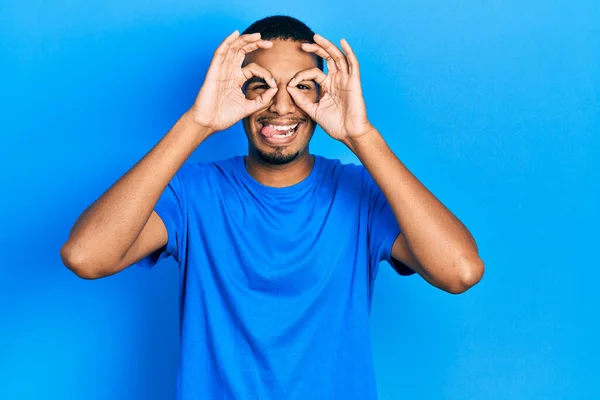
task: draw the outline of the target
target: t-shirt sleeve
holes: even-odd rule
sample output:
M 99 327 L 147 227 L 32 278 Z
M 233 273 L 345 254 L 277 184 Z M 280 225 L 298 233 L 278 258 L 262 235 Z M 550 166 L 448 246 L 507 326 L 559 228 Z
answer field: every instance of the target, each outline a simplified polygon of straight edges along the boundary
M 181 168 L 168 184 L 155 205 L 154 210 L 162 220 L 166 228 L 168 235 L 168 240 L 166 245 L 145 257 L 134 265 L 146 268 L 150 268 L 156 265 L 157 262 L 164 258 L 171 256 L 179 263 L 182 254 L 185 254 L 186 222 L 187 209 L 186 204 L 186 195 L 181 172 Z
M 400 275 L 409 275 L 415 272 L 392 258 L 391 251 L 394 243 L 401 232 L 401 229 L 397 222 L 390 205 L 379 187 L 370 175 L 366 169 L 364 169 L 365 192 L 368 197 L 368 230 L 370 262 L 371 273 L 373 277 L 377 274 L 379 263 L 386 260 Z

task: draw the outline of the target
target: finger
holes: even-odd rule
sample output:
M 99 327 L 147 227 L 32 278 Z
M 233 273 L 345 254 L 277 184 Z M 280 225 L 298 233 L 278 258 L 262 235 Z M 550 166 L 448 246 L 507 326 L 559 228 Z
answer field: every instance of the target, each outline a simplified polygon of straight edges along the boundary
M 302 43 L 302 49 L 307 52 L 313 53 L 322 58 L 325 59 L 328 71 L 329 72 L 337 72 L 338 69 L 331 55 L 324 50 L 320 45 L 312 43 Z
M 275 95 L 279 89 L 276 87 L 271 87 L 268 89 L 255 99 L 247 101 L 246 112 L 246 116 L 251 114 L 259 110 L 268 106 Z
M 276 82 L 268 70 L 254 63 L 251 63 L 242 68 L 242 71 L 246 80 L 250 79 L 254 76 L 264 79 L 270 87 L 254 100 L 248 100 L 246 104 L 246 113 L 249 115 L 267 106 L 278 91 Z
M 261 34 L 257 32 L 257 33 L 241 35 L 231 43 L 228 47 L 223 62 L 227 62 L 230 60 L 234 59 L 237 54 L 239 50 L 248 44 L 260 41 L 261 39 Z
M 265 49 L 271 48 L 273 45 L 273 41 L 261 40 L 260 41 L 254 42 L 247 44 L 241 48 L 238 52 L 236 56 L 236 65 L 241 65 L 243 62 L 247 54 L 258 49 L 258 48 Z
M 288 86 L 287 89 L 295 104 L 306 114 L 314 121 L 316 116 L 316 111 L 318 107 L 318 103 L 313 102 L 308 96 L 295 86 L 294 87 Z
M 248 43 L 254 42 L 260 40 L 261 38 L 261 34 L 260 32 L 256 32 L 256 33 L 240 35 L 231 45 L 231 46 L 236 47 L 240 47 Z
M 217 48 L 214 53 L 213 61 L 217 61 L 217 59 L 220 63 L 222 60 L 226 55 L 229 47 L 239 36 L 239 32 L 240 31 L 236 30 L 226 38 L 225 39 Z
M 334 60 L 338 69 L 345 72 L 348 72 L 348 66 L 346 58 L 344 54 L 340 51 L 338 47 L 328 40 L 321 36 L 315 33 L 314 38 L 315 42 L 325 49 L 326 52 L 329 53 Z
M 300 82 L 307 81 L 314 81 L 321 86 L 327 78 L 326 74 L 317 67 L 301 71 L 296 74 L 288 84 L 288 87 L 292 87 L 295 88 Z
M 304 70 L 297 73 L 288 84 L 287 89 L 293 99 L 295 104 L 312 119 L 314 120 L 316 115 L 316 111 L 318 107 L 318 102 L 314 102 L 301 90 L 297 86 L 299 83 L 307 81 L 313 81 L 321 86 L 327 78 L 326 74 L 318 68 L 312 68 L 310 69 Z
M 340 43 L 343 49 L 346 54 L 346 57 L 348 61 L 351 74 L 356 73 L 354 74 L 360 75 L 360 68 L 359 63 L 355 54 L 353 50 L 350 46 L 346 39 L 342 39 Z
M 242 69 L 243 74 L 246 80 L 250 79 L 254 76 L 264 79 L 271 88 L 276 88 L 277 86 L 276 82 L 268 70 L 254 63 L 250 63 L 243 68 Z

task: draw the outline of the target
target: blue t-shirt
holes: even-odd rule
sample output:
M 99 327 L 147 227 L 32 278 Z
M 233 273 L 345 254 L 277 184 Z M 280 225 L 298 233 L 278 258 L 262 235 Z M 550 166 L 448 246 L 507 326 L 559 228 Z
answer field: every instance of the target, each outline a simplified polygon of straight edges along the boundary
M 180 265 L 181 354 L 177 384 L 177 399 L 194 399 L 326 400 L 371 400 L 377 398 L 370 337 L 369 318 L 375 279 L 381 260 L 391 262 L 391 247 L 400 229 L 385 198 L 364 167 L 316 156 L 312 171 L 302 182 L 285 188 L 263 186 L 247 172 L 242 155 L 230 159 L 209 163 L 185 164 L 172 179 L 154 208 L 168 230 L 168 245 L 138 262 L 140 266 L 150 267 L 163 257 L 172 256 Z

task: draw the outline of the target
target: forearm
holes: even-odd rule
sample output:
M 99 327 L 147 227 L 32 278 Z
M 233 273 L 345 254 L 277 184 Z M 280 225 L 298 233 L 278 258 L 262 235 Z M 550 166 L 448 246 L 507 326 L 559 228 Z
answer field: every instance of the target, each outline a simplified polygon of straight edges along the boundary
M 186 112 L 163 138 L 137 163 L 81 214 L 71 230 L 69 237 L 61 251 L 71 259 L 105 265 L 116 262 L 127 252 L 142 230 L 159 198 L 169 182 L 195 149 L 210 133 L 193 122 Z
M 355 153 L 382 191 L 389 203 L 411 251 L 425 273 L 439 283 L 448 282 L 453 285 L 452 280 L 473 273 L 479 273 L 479 266 L 471 268 L 475 263 L 480 263 L 475 242 L 467 229 L 403 164 L 394 154 L 374 127 L 370 132 L 352 140 L 349 144 L 350 149 Z

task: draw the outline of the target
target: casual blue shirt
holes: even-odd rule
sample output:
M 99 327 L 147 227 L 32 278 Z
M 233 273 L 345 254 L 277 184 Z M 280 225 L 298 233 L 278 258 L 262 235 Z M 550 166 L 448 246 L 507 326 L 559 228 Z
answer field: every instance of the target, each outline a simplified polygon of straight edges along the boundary
M 370 337 L 369 318 L 375 279 L 381 260 L 391 262 L 391 249 L 400 229 L 384 196 L 364 167 L 316 156 L 313 168 L 307 178 L 292 186 L 277 189 L 263 185 L 251 177 L 246 169 L 243 155 L 211 163 L 186 163 L 170 182 L 155 207 L 168 232 L 168 245 L 138 262 L 139 266 L 152 267 L 163 257 L 172 256 L 180 265 L 180 298 L 181 354 L 177 384 L 177 399 L 344 400 L 369 400 L 377 398 Z

